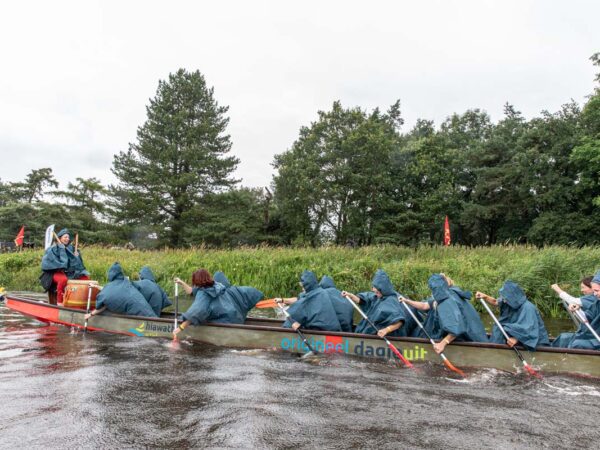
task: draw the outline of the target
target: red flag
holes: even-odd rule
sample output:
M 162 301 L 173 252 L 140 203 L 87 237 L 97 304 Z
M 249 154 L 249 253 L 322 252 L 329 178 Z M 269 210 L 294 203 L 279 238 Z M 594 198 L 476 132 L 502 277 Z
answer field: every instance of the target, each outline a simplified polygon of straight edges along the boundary
M 21 247 L 23 246 L 24 238 L 24 225 L 23 225 L 17 235 L 14 241 L 17 247 Z
M 448 216 L 445 217 L 444 230 L 444 246 L 449 246 L 451 243 L 451 237 Z

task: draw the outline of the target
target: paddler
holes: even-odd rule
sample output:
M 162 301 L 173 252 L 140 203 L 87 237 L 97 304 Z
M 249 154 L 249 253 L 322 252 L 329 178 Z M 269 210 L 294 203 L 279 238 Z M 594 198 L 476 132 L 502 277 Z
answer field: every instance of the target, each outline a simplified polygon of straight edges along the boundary
M 197 325 L 207 322 L 243 324 L 249 311 L 264 297 L 262 292 L 252 287 L 230 285 L 226 287 L 223 283 L 216 282 L 208 270 L 201 268 L 192 274 L 192 287 L 176 277 L 175 282 L 181 285 L 186 292 L 194 296 L 194 301 L 190 307 L 183 315 L 183 322 L 174 331 L 174 336 L 190 325 Z
M 376 272 L 372 280 L 371 292 L 363 292 L 356 295 L 345 291 L 342 294 L 361 306 L 364 312 L 378 330 L 374 329 L 367 320 L 363 319 L 356 327 L 355 332 L 365 334 L 376 334 L 381 337 L 388 336 L 410 336 L 414 331 L 416 324 L 404 307 L 399 302 L 400 293 L 396 292 L 389 277 L 385 271 L 379 268 Z M 418 311 L 414 311 L 417 315 Z
M 353 332 L 353 318 L 354 308 L 343 297 L 340 290 L 338 290 L 332 278 L 326 275 L 321 278 L 321 279 L 318 285 L 328 293 L 333 307 L 335 311 L 342 330 L 345 332 Z
M 63 303 L 64 290 L 65 290 L 68 280 L 89 280 L 89 274 L 84 265 L 80 251 L 75 249 L 71 244 L 70 232 L 66 227 L 57 233 L 58 242 L 55 243 L 47 249 L 42 259 L 41 268 L 43 273 L 40 278 L 42 285 L 47 292 L 51 289 L 52 284 L 56 284 L 56 299 L 59 304 Z
M 551 347 L 600 350 L 600 343 L 586 325 L 582 323 L 575 333 L 563 333 L 556 338 Z M 591 328 L 598 334 L 600 334 L 600 270 L 592 277 L 591 287 L 596 300 L 585 308 L 582 297 L 582 305 L 576 304 L 569 304 L 569 310 L 575 313 L 581 309 L 585 315 Z
M 588 310 L 597 300 L 593 293 L 592 284 L 593 276 L 588 276 L 580 279 L 580 291 L 582 295 L 581 297 L 575 297 L 562 290 L 558 284 L 551 285 L 551 287 L 559 296 L 563 300 L 569 304 L 576 304 L 582 307 L 584 311 Z
M 429 311 L 423 325 L 432 338 L 440 341 L 433 346 L 437 354 L 442 353 L 447 345 L 454 341 L 483 342 L 488 342 L 484 327 L 478 314 L 469 301 L 471 294 L 458 288 L 449 277 L 443 274 L 434 274 L 428 279 L 428 284 L 433 296 L 422 303 L 404 298 L 401 300 L 421 311 Z M 418 331 L 414 335 L 424 337 Z
M 296 330 L 300 328 L 305 329 L 312 329 L 328 331 L 341 331 L 342 329 L 336 313 L 328 293 L 318 285 L 317 279 L 314 273 L 305 269 L 300 276 L 300 281 L 303 291 L 287 310 L 290 316 L 283 324 L 284 327 Z
M 107 310 L 119 314 L 148 317 L 157 317 L 154 311 L 144 297 L 124 275 L 121 265 L 117 261 L 108 269 L 108 282 L 97 295 L 96 302 L 96 309 L 85 316 L 86 320 Z
M 540 314 L 536 306 L 528 300 L 522 288 L 517 284 L 508 279 L 499 291 L 499 297 L 496 299 L 480 292 L 475 293 L 477 298 L 482 298 L 489 304 L 500 308 L 499 322 L 510 337 L 507 341 L 498 326 L 494 325 L 490 339 L 491 343 L 506 344 L 511 347 L 519 343 L 529 350 L 534 351 L 538 346 L 550 346 L 548 334 Z
M 150 267 L 144 265 L 139 272 L 139 281 L 135 281 L 132 283 L 144 297 L 157 316 L 160 317 L 161 312 L 164 308 L 172 305 L 166 293 L 157 283 Z

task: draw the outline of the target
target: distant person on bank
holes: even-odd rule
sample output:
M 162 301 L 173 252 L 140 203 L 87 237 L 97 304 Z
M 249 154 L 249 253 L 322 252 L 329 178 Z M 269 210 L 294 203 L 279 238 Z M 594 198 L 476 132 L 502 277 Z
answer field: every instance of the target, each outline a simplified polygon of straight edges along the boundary
M 189 294 L 194 296 L 194 301 L 190 307 L 182 316 L 183 322 L 173 331 L 174 337 L 189 325 L 199 325 L 207 322 L 241 324 L 245 322 L 248 312 L 264 297 L 262 292 L 252 287 L 231 285 L 222 272 L 219 276 L 229 286 L 216 282 L 208 270 L 204 269 L 199 269 L 192 274 L 192 287 L 178 278 L 174 280 Z
M 46 250 L 42 259 L 41 268 L 43 272 L 41 279 L 42 285 L 47 291 L 50 290 L 52 283 L 56 283 L 57 302 L 62 304 L 64 293 L 68 280 L 89 280 L 89 274 L 84 265 L 80 250 L 76 251 L 71 244 L 71 234 L 69 230 L 65 228 L 56 233 L 60 242 L 55 243 Z

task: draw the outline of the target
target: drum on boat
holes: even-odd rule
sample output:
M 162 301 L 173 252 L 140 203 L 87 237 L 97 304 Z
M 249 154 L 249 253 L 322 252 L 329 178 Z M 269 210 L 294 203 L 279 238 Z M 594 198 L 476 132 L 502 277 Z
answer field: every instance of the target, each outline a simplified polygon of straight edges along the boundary
M 68 280 L 67 285 L 65 289 L 63 301 L 63 306 L 66 307 L 80 309 L 86 309 L 87 305 L 89 285 L 92 283 L 97 284 L 97 281 L 87 280 Z M 92 292 L 90 304 L 90 309 L 94 309 L 96 304 L 96 298 L 99 291 L 98 287 L 92 287 Z

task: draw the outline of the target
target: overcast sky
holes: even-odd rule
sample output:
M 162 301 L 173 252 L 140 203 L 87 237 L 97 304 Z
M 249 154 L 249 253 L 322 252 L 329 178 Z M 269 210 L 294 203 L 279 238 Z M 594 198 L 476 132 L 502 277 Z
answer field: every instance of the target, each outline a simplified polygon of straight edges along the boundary
M 302 126 L 316 119 L 318 110 L 327 110 L 337 98 L 346 106 L 384 109 L 400 98 L 407 131 L 418 118 L 433 119 L 437 125 L 450 114 L 477 107 L 486 110 L 495 122 L 501 118 L 503 104 L 510 101 L 530 119 L 545 109 L 553 112 L 571 99 L 582 104 L 593 89 L 595 69 L 588 58 L 600 48 L 600 1 L 567 1 L 448 1 L 283 1 L 46 1 L 4 2 L 0 8 L 0 180 L 19 181 L 32 169 L 51 166 L 62 186 L 78 177 L 96 177 L 106 183 L 116 181 L 110 171 L 113 155 L 135 140 L 137 127 L 144 122 L 147 101 L 155 95 L 158 82 L 179 68 L 202 71 L 220 104 L 228 105 L 234 154 L 242 160 L 236 175 L 247 186 L 266 186 L 271 181 L 273 155 L 290 147 Z

